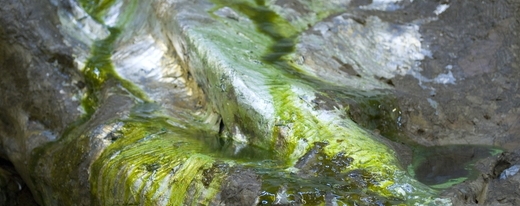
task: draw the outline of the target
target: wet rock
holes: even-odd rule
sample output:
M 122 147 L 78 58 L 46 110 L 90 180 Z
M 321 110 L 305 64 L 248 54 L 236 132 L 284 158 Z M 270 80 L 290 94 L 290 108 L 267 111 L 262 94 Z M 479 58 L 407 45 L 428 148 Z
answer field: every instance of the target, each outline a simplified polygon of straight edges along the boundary
M 477 3 L 472 1 L 447 2 L 448 9 L 436 16 L 437 20 L 422 24 L 420 31 L 424 43 L 433 54 L 421 61 L 422 71 L 408 76 L 393 79 L 401 108 L 405 108 L 403 112 L 403 124 L 410 137 L 424 145 L 475 144 L 494 145 L 512 151 L 519 147 L 518 140 L 512 137 L 518 136 L 516 126 L 519 114 L 516 108 L 519 100 L 516 94 L 518 89 L 517 80 L 520 74 L 514 67 L 519 64 L 518 56 L 520 43 L 518 39 L 518 3 L 509 1 L 485 1 Z M 448 76 L 450 81 L 444 82 L 440 80 Z
M 476 165 L 480 172 L 478 177 L 476 180 L 468 181 L 449 189 L 442 194 L 446 196 L 450 196 L 454 204 L 459 205 L 516 205 L 520 203 L 520 194 L 517 188 L 520 186 L 520 174 L 512 172 L 519 163 L 520 165 L 520 150 L 515 150 L 517 151 L 504 153 L 499 156 L 486 159 L 481 161 Z
M 258 199 L 261 192 L 261 180 L 257 174 L 253 171 L 247 169 L 239 168 L 235 168 L 231 173 L 228 178 L 222 186 L 221 190 L 222 190 L 220 197 L 221 200 L 219 204 L 230 205 L 254 205 L 259 203 Z
M 519 27 L 515 7 L 506 2 L 486 2 L 482 4 L 469 1 L 448 2 L 428 1 L 349 1 L 298 2 L 276 1 L 237 2 L 213 1 L 171 1 L 137 2 L 107 1 L 107 6 L 73 1 L 36 2 L 3 0 L 1 19 L 0 40 L 1 97 L 0 106 L 0 154 L 10 160 L 41 205 L 91 205 L 154 204 L 161 205 L 206 204 L 247 205 L 259 203 L 287 205 L 292 204 L 449 204 L 448 197 L 455 203 L 517 203 L 504 196 L 516 193 L 493 182 L 501 175 L 515 188 L 517 160 L 507 152 L 483 171 L 481 177 L 451 196 L 437 198 L 436 191 L 417 181 L 403 169 L 410 161 L 410 147 L 422 144 L 427 146 L 466 143 L 502 146 L 511 151 L 517 146 L 516 72 L 518 47 L 513 29 Z M 433 183 L 466 175 L 457 165 L 480 154 L 452 152 L 436 159 L 434 155 L 418 170 L 421 181 L 433 179 Z M 482 90 L 482 85 L 490 85 L 488 90 Z
M 75 70 L 70 55 L 72 48 L 62 41 L 62 36 L 56 26 L 60 22 L 55 14 L 57 8 L 45 1 L 34 2 L 26 1 L 1 1 L 2 6 L 0 13 L 10 15 L 0 15 L 0 25 L 10 25 L 0 27 L 0 69 L 2 76 L 0 83 L 0 90 L 2 94 L 0 98 L 0 129 L 1 151 L 12 163 L 33 194 L 36 194 L 36 183 L 31 180 L 30 175 L 32 169 L 30 168 L 31 154 L 34 149 L 55 140 L 63 133 L 66 128 L 81 116 L 80 101 L 84 80 L 79 71 Z

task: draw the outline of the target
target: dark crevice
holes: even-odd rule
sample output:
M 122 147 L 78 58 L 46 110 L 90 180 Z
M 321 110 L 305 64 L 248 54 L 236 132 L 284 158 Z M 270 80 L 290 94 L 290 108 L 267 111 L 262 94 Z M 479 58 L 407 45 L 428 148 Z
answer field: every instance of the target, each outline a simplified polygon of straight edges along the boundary
M 503 171 L 511 166 L 511 163 L 505 160 L 499 160 L 494 167 L 493 172 L 493 176 L 494 178 L 498 178 Z
M 225 140 L 226 133 L 225 129 L 226 130 L 223 119 L 221 118 L 220 117 L 219 126 L 219 130 L 218 134 L 219 134 L 217 138 L 218 138 L 218 142 L 221 147 L 224 146 L 225 146 L 226 141 Z
M 6 159 L 0 158 L 0 205 L 10 205 L 15 206 L 19 205 L 28 206 L 38 206 L 30 190 L 19 174 L 16 170 L 12 162 Z

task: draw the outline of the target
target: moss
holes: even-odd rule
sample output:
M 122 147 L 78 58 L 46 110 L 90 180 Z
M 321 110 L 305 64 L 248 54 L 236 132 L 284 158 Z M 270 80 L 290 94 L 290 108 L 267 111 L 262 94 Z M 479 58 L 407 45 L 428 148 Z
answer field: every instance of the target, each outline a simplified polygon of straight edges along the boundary
M 92 145 L 90 139 L 96 135 L 96 131 L 87 132 L 87 125 L 83 124 L 71 129 L 56 142 L 51 142 L 33 150 L 31 154 L 30 171 L 35 171 L 31 174 L 31 178 L 40 180 L 37 186 L 40 193 L 34 195 L 42 201 L 44 205 L 51 205 L 62 204 L 66 205 L 75 204 L 86 204 L 90 197 L 86 194 L 84 187 L 88 187 L 88 178 L 84 175 L 88 170 L 88 166 L 84 164 L 90 161 L 90 153 L 96 145 Z M 107 126 L 112 123 L 108 121 L 103 126 Z

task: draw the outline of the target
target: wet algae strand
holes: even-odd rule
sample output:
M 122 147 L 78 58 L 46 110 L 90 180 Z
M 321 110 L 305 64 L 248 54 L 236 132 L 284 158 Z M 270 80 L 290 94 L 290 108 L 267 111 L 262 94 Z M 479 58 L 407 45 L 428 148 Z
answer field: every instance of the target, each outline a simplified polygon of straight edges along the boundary
M 341 153 L 352 159 L 350 164 L 337 171 L 337 176 L 357 170 L 362 170 L 364 175 L 369 177 L 371 184 L 366 186 L 370 193 L 382 198 L 399 199 L 404 202 L 429 204 L 429 201 L 433 202 L 437 192 L 420 183 L 409 176 L 404 169 L 400 167 L 394 152 L 379 139 L 366 131 L 350 120 L 342 117 L 349 108 L 338 108 L 328 111 L 323 110 L 312 105 L 315 94 L 323 93 L 313 88 L 326 88 L 324 81 L 306 81 L 314 78 L 301 73 L 298 67 L 286 61 L 284 57 L 292 52 L 297 34 L 286 22 L 273 12 L 266 11 L 267 7 L 263 1 L 237 3 L 229 4 L 218 1 L 217 8 L 229 7 L 246 16 L 254 22 L 259 33 L 251 32 L 239 23 L 224 19 L 223 20 L 229 27 L 236 28 L 236 32 L 250 38 L 239 41 L 240 37 L 233 38 L 236 42 L 222 39 L 209 28 L 198 31 L 208 36 L 214 41 L 221 41 L 233 47 L 235 55 L 241 51 L 247 51 L 252 49 L 242 45 L 254 44 L 256 50 L 265 51 L 262 55 L 248 54 L 249 59 L 261 59 L 263 64 L 253 66 L 243 61 L 231 63 L 232 67 L 238 75 L 255 74 L 257 86 L 269 91 L 269 97 L 267 101 L 273 104 L 274 113 L 271 120 L 267 120 L 272 127 L 264 128 L 270 130 L 268 138 L 259 139 L 253 135 L 248 143 L 274 151 L 279 156 L 286 158 L 284 163 L 288 170 L 297 173 L 303 169 L 293 167 L 316 143 L 323 143 L 328 145 L 323 149 L 327 157 L 333 157 Z M 281 193 L 273 190 L 281 185 L 263 185 L 270 194 Z M 337 202 L 348 201 L 345 195 L 335 198 Z M 297 194 L 297 190 L 286 188 L 285 192 L 292 190 L 293 194 L 285 194 L 293 197 Z M 251 112 L 250 116 L 261 115 L 262 110 L 256 114 Z M 279 47 L 281 52 L 271 51 Z M 261 125 L 250 125 L 254 127 L 264 127 Z M 251 132 L 259 129 L 246 129 Z M 234 55 L 229 59 L 237 59 Z M 228 121 L 223 124 L 233 124 Z M 297 201 L 293 198 L 287 201 Z M 245 98 L 241 101 L 249 101 Z M 226 117 L 225 112 L 221 114 Z
M 160 202 L 167 201 L 174 204 L 182 203 L 185 198 L 169 198 L 173 197 L 184 197 L 189 187 L 196 187 L 196 183 L 190 186 L 191 182 L 200 182 L 201 174 L 194 172 L 208 167 L 216 161 L 201 148 L 191 148 L 195 145 L 205 145 L 193 139 L 196 133 L 184 134 L 170 130 L 154 129 L 155 126 L 129 121 L 125 127 L 124 137 L 117 141 L 108 148 L 94 165 L 92 181 L 93 192 L 97 198 L 107 203 L 121 203 L 130 204 L 136 202 Z M 342 127 L 338 130 L 329 129 L 327 123 L 323 123 L 313 114 L 302 110 L 292 102 L 302 102 L 289 85 L 283 81 L 271 81 L 269 91 L 274 98 L 275 108 L 282 108 L 277 111 L 279 125 L 275 130 L 275 134 L 287 133 L 282 130 L 289 130 L 293 133 L 276 139 L 267 143 L 267 150 L 271 147 L 281 156 L 288 156 L 287 161 L 289 165 L 293 165 L 306 151 L 312 149 L 304 142 L 331 144 L 325 147 L 324 157 L 338 157 L 346 151 L 361 145 L 345 145 L 351 137 L 341 136 L 332 137 L 336 134 L 350 134 L 354 137 L 365 137 L 369 135 L 360 130 L 353 134 L 353 130 L 343 131 Z M 350 153 L 344 155 L 361 156 L 368 157 L 352 159 L 348 166 L 354 168 L 368 168 L 380 170 L 380 160 L 389 162 L 394 161 L 390 151 L 381 144 L 369 138 L 364 144 L 376 146 L 366 151 L 382 151 L 374 155 L 378 157 Z M 371 190 L 366 196 L 377 196 L 382 201 L 392 194 L 384 190 L 391 183 L 384 178 L 375 176 L 373 172 L 364 171 L 365 182 L 369 180 L 371 184 L 352 186 L 352 191 L 361 190 L 365 187 Z M 277 44 L 285 44 L 286 51 L 273 56 L 268 53 L 261 58 L 267 63 L 284 63 L 281 59 L 286 53 L 290 53 L 294 46 L 293 40 L 282 35 L 277 35 L 277 28 L 275 24 L 267 26 L 266 32 L 274 41 L 274 45 L 271 49 L 277 49 Z M 332 194 L 340 194 L 342 190 L 333 191 L 327 188 L 319 177 L 313 184 L 308 185 L 307 189 L 314 187 L 323 187 L 321 192 L 326 192 Z M 164 188 L 163 182 L 179 178 L 187 182 L 177 181 L 178 186 L 171 190 Z M 167 142 L 176 145 L 178 154 L 171 151 L 163 154 L 167 147 L 159 147 L 159 145 L 168 145 Z M 340 175 L 348 169 L 345 164 L 335 169 L 335 173 L 329 173 L 326 175 Z M 311 204 L 326 201 L 321 198 L 306 197 L 302 201 L 307 201 Z M 120 176 L 114 184 L 105 184 L 109 180 L 101 177 L 115 177 Z M 267 175 L 281 173 L 280 169 L 263 170 Z M 125 188 L 114 195 L 110 192 L 112 188 Z M 276 18 L 281 18 L 270 12 L 262 11 Z M 222 161 L 227 161 L 233 164 L 232 160 L 221 157 Z M 131 199 L 131 195 L 136 193 L 142 195 Z M 279 186 L 266 184 L 266 188 Z M 204 198 L 211 199 L 212 195 L 207 194 Z M 307 86 L 299 84 L 296 89 Z M 296 177 L 299 182 L 306 179 Z M 287 192 L 298 192 L 292 188 Z M 397 168 L 387 168 L 388 172 Z M 249 163 L 256 166 L 260 163 Z M 94 69 L 95 77 L 99 77 Z M 158 124 L 156 120 L 148 120 Z M 397 161 L 391 163 L 397 166 Z M 151 184 L 145 181 L 157 182 Z M 286 201 L 296 201 L 290 198 Z M 177 138 L 182 141 L 176 143 Z M 278 191 L 271 191 L 274 195 Z M 218 189 L 213 188 L 214 193 Z M 221 178 L 226 176 L 222 173 Z
M 145 119 L 132 115 L 129 119 L 122 120 L 118 124 L 124 125 L 111 133 L 117 133 L 118 138 L 106 148 L 102 155 L 93 164 L 90 178 L 93 205 L 127 205 L 140 204 L 181 205 L 191 201 L 195 204 L 218 204 L 210 202 L 220 190 L 222 180 L 227 177 L 228 170 L 218 171 L 218 175 L 207 173 L 215 164 L 215 160 L 207 149 L 211 147 L 203 137 L 210 133 L 206 126 L 202 126 L 197 122 L 192 122 L 180 128 L 169 124 L 177 120 L 162 117 Z M 87 96 L 84 100 L 84 106 L 89 116 L 97 110 L 102 97 L 100 92 L 108 81 L 115 82 L 130 92 L 141 102 L 147 102 L 146 97 L 138 88 L 118 76 L 111 61 L 111 56 L 114 43 L 125 29 L 123 23 L 115 27 L 109 27 L 110 34 L 107 38 L 96 41 L 92 47 L 92 55 L 87 61 L 84 72 L 89 90 Z M 86 9 L 98 22 L 103 23 L 103 18 L 106 12 L 115 1 L 82 1 L 83 5 Z M 79 146 L 87 144 L 92 137 L 82 135 L 72 140 L 68 139 Z M 228 165 L 222 157 L 219 164 Z M 233 171 L 232 166 L 227 166 L 229 171 Z
M 103 18 L 106 14 L 108 11 L 108 9 L 116 3 L 116 0 L 79 0 L 80 4 L 83 8 L 92 18 L 101 23 L 104 23 Z
M 295 165 L 297 161 L 304 162 L 301 168 L 291 167 L 287 169 L 305 173 L 306 164 L 302 157 L 318 143 L 328 144 L 323 149 L 324 157 L 336 157 L 341 153 L 350 159 L 349 164 L 336 169 L 337 175 L 353 171 L 353 168 L 360 170 L 365 182 L 371 182 L 361 186 L 371 191 L 367 193 L 381 199 L 394 198 L 406 200 L 406 196 L 397 192 L 405 184 L 414 186 L 415 190 L 422 190 L 423 195 L 429 196 L 433 195 L 419 186 L 414 180 L 406 180 L 407 176 L 401 172 L 392 151 L 383 144 L 374 139 L 351 121 L 338 118 L 334 112 L 324 114 L 320 111 L 308 110 L 308 105 L 298 97 L 315 91 L 304 83 L 295 82 L 293 76 L 285 71 L 296 67 L 288 67 L 282 58 L 294 49 L 293 37 L 297 33 L 282 34 L 284 30 L 277 26 L 287 24 L 280 17 L 266 9 L 261 3 L 254 9 L 242 6 L 238 8 L 247 8 L 254 22 L 261 24 L 263 14 L 268 15 L 270 20 L 280 23 L 268 22 L 258 27 L 264 35 L 272 39 L 271 50 L 284 49 L 276 54 L 268 52 L 261 57 L 266 66 L 256 71 L 264 75 L 267 80 L 268 90 L 272 98 L 275 111 L 275 119 L 280 125 L 273 129 L 273 137 L 262 140 L 259 146 L 273 151 L 279 155 L 287 158 L 283 165 Z M 178 132 L 165 131 L 171 138 L 154 131 L 153 127 L 145 124 L 134 124 L 130 121 L 122 138 L 110 146 L 96 163 L 93 180 L 93 192 L 100 199 L 108 203 L 133 203 L 131 202 L 119 202 L 137 193 L 141 195 L 138 199 L 135 195 L 133 201 L 144 202 L 168 201 L 175 204 L 183 202 L 190 187 L 197 187 L 201 173 L 194 172 L 208 167 L 215 161 L 201 148 L 188 147 L 202 144 L 189 141 L 195 134 L 184 135 Z M 175 142 L 176 138 L 182 140 L 177 144 L 186 146 L 177 148 L 177 153 L 168 152 L 161 154 L 166 148 L 158 146 L 166 142 Z M 100 184 L 109 181 L 98 177 L 115 177 L 123 174 L 115 184 L 107 188 Z M 164 190 L 165 185 L 149 183 L 156 182 L 172 181 L 176 182 L 177 188 Z M 114 196 L 106 196 L 112 187 L 125 188 Z M 85 70 L 94 74 L 95 79 L 103 80 L 103 76 L 97 73 L 96 67 Z M 336 201 L 345 201 L 346 195 Z M 203 196 L 209 201 L 212 195 Z M 333 195 L 341 191 L 329 191 Z M 247 126 L 240 126 L 244 130 L 248 130 Z M 271 191 L 275 193 L 284 193 L 284 191 Z M 165 161 L 160 162 L 161 156 Z M 265 188 L 271 187 L 266 183 Z M 286 68 L 279 68 L 282 64 Z M 285 201 L 297 201 L 291 199 Z
M 198 128 L 190 128 L 193 132 L 177 130 L 160 119 L 147 119 L 148 122 L 135 122 L 131 120 L 126 123 L 122 131 L 123 137 L 109 146 L 92 168 L 91 184 L 93 193 L 100 205 L 139 204 L 182 205 L 189 195 L 197 195 L 196 200 L 201 204 L 209 204 L 217 192 L 223 178 L 226 178 L 225 174 L 217 175 L 206 187 L 202 187 L 203 170 L 211 167 L 214 161 L 210 154 L 204 154 L 206 145 L 201 140 L 193 137 L 204 135 L 196 132 Z
M 225 4 L 219 1 L 218 6 L 228 6 L 255 23 L 241 22 L 216 16 L 212 21 L 201 21 L 175 22 L 165 18 L 162 23 L 178 34 L 189 50 L 184 55 L 188 55 L 192 74 L 204 89 L 215 110 L 222 116 L 222 127 L 230 137 L 223 137 L 233 144 L 238 152 L 247 146 L 273 153 L 283 161 L 246 160 L 209 149 L 220 133 L 199 121 L 190 121 L 161 116 L 159 111 L 147 119 L 133 115 L 118 121 L 117 139 L 107 147 L 91 167 L 90 184 L 95 205 L 139 204 L 179 205 L 186 204 L 225 204 L 229 189 L 226 185 L 244 174 L 253 178 L 252 188 L 258 188 L 251 194 L 261 196 L 258 203 L 273 204 L 301 203 L 310 205 L 325 204 L 433 204 L 436 193 L 407 175 L 400 166 L 393 151 L 379 139 L 345 117 L 349 110 L 348 106 L 325 109 L 312 103 L 319 96 L 330 96 L 315 88 L 327 88 L 320 84 L 327 80 L 307 81 L 314 78 L 299 73 L 299 68 L 287 62 L 284 58 L 293 51 L 299 30 L 270 9 L 266 2 L 234 1 Z M 94 58 L 98 53 L 94 52 L 90 67 L 84 70 L 95 95 L 97 85 L 101 85 L 109 79 L 125 82 L 115 75 L 109 61 L 110 52 L 102 54 L 99 62 Z M 117 31 L 104 42 L 100 46 L 110 46 L 117 37 Z M 105 13 L 94 10 L 90 12 L 100 21 Z M 146 103 L 139 95 L 133 94 L 136 101 Z M 180 2 L 177 6 L 181 9 L 191 5 Z M 85 136 L 80 144 L 85 144 L 89 138 Z M 131 28 L 117 27 L 122 32 Z M 195 8 L 193 16 L 201 15 Z M 107 10 L 103 5 L 95 8 Z
M 83 107 L 88 115 L 92 114 L 96 109 L 98 107 L 100 91 L 107 80 L 111 79 L 115 81 L 137 97 L 143 100 L 147 100 L 146 95 L 134 85 L 128 81 L 120 77 L 114 69 L 114 66 L 111 59 L 115 42 L 123 31 L 124 25 L 130 17 L 129 15 L 134 11 L 136 2 L 133 1 L 128 3 L 129 4 L 126 12 L 124 12 L 123 19 L 119 21 L 116 27 L 107 27 L 109 32 L 109 36 L 103 39 L 96 40 L 92 46 L 91 56 L 87 61 L 83 72 L 85 76 L 88 91 L 82 102 Z M 103 16 L 110 7 L 116 1 L 80 1 L 80 2 L 87 12 L 98 22 L 103 23 Z
M 410 174 L 418 175 L 420 170 L 426 163 L 420 160 L 427 158 L 425 154 L 432 156 L 436 156 L 430 152 L 424 153 L 420 151 L 431 150 L 431 148 L 426 148 L 412 142 L 408 139 L 401 137 L 403 134 L 399 132 L 401 111 L 395 107 L 396 103 L 391 100 L 395 99 L 386 95 L 377 97 L 352 97 L 357 99 L 349 102 L 355 102 L 357 111 L 364 114 L 353 116 L 357 119 L 356 123 L 363 125 L 362 128 L 371 129 L 376 129 L 381 132 L 383 136 L 387 137 L 394 141 L 406 143 L 414 148 L 416 160 L 410 165 L 409 170 Z M 287 71 L 298 71 L 296 66 L 289 64 L 288 59 L 284 57 L 294 51 L 295 43 L 297 36 L 294 27 L 275 13 L 267 8 L 264 1 L 256 0 L 257 7 L 252 7 L 246 4 L 239 4 L 237 9 L 249 17 L 257 25 L 257 30 L 273 39 L 274 43 L 263 57 L 263 61 L 274 65 L 278 68 L 283 68 Z M 471 175 L 465 174 L 472 170 L 470 160 L 461 160 L 462 162 L 456 166 L 458 171 L 453 171 L 455 178 L 445 174 L 444 177 L 453 179 L 444 179 L 433 187 L 440 188 L 445 188 L 461 182 Z M 299 132 L 305 131 L 305 127 L 313 124 L 320 128 L 324 128 L 316 117 L 313 122 L 304 126 L 299 126 L 289 119 L 297 119 L 301 122 L 308 121 L 300 114 L 296 114 L 297 108 L 288 109 L 286 105 L 277 105 L 276 108 L 283 108 L 278 114 L 281 116 L 285 115 L 284 121 L 292 122 L 293 129 L 300 127 Z M 285 84 L 276 77 L 271 78 L 275 80 L 271 84 L 276 86 L 272 93 L 274 97 L 283 97 L 278 101 L 273 101 L 278 103 L 289 102 L 294 102 L 302 99 L 301 97 L 295 98 L 293 96 L 293 101 L 283 101 L 283 98 L 290 98 L 281 94 L 291 89 L 280 85 Z M 494 149 L 490 148 L 474 146 L 458 146 L 454 145 L 449 147 L 438 147 L 437 150 L 447 151 L 450 148 L 460 148 L 464 147 L 464 151 L 484 150 L 480 154 L 486 156 L 492 155 Z M 320 136 L 333 136 L 332 132 L 328 131 L 326 133 L 314 132 Z M 292 117 L 289 117 L 287 111 L 293 111 Z M 420 181 L 425 182 L 423 173 L 422 176 L 415 176 L 423 179 Z M 277 128 L 275 133 L 279 133 L 283 129 Z M 338 176 L 338 174 L 330 174 L 327 176 Z M 352 118 L 352 111 L 347 111 Z M 291 150 L 295 148 L 283 148 Z M 384 151 L 384 149 L 378 149 L 378 151 Z M 393 107 L 391 108 L 380 108 L 382 107 Z M 464 161 L 469 163 L 463 165 Z M 352 139 L 349 136 L 345 139 Z M 303 75 L 298 75 L 301 79 Z M 277 125 L 282 127 L 287 125 Z M 430 186 L 433 183 L 428 182 Z M 312 113 L 310 116 L 315 117 Z M 298 140 L 288 141 L 295 142 Z M 381 160 L 384 162 L 389 160 Z M 374 184 L 370 187 L 374 188 Z

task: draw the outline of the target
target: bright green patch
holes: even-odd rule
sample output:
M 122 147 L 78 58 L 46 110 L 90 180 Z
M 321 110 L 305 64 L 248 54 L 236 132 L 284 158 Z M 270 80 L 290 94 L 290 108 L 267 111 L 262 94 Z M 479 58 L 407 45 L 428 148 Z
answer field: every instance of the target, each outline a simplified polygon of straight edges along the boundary
M 207 133 L 194 128 L 190 130 L 182 129 L 169 125 L 163 118 L 141 119 L 137 118 L 133 120 L 127 120 L 121 132 L 123 136 L 106 148 L 104 152 L 92 166 L 91 175 L 92 193 L 98 200 L 102 200 L 103 204 L 152 204 L 167 203 L 167 205 L 181 205 L 188 189 L 194 180 L 201 177 L 202 169 L 210 167 L 214 160 L 211 156 L 211 152 L 207 151 Z M 209 201 L 214 195 L 207 194 L 204 198 Z M 218 190 L 214 188 L 210 191 L 214 193 Z M 175 186 L 170 185 L 175 182 Z
M 101 23 L 103 22 L 103 18 L 108 11 L 108 9 L 117 1 L 115 0 L 79 0 L 80 4 L 85 10 L 88 14 L 90 14 L 92 18 Z

